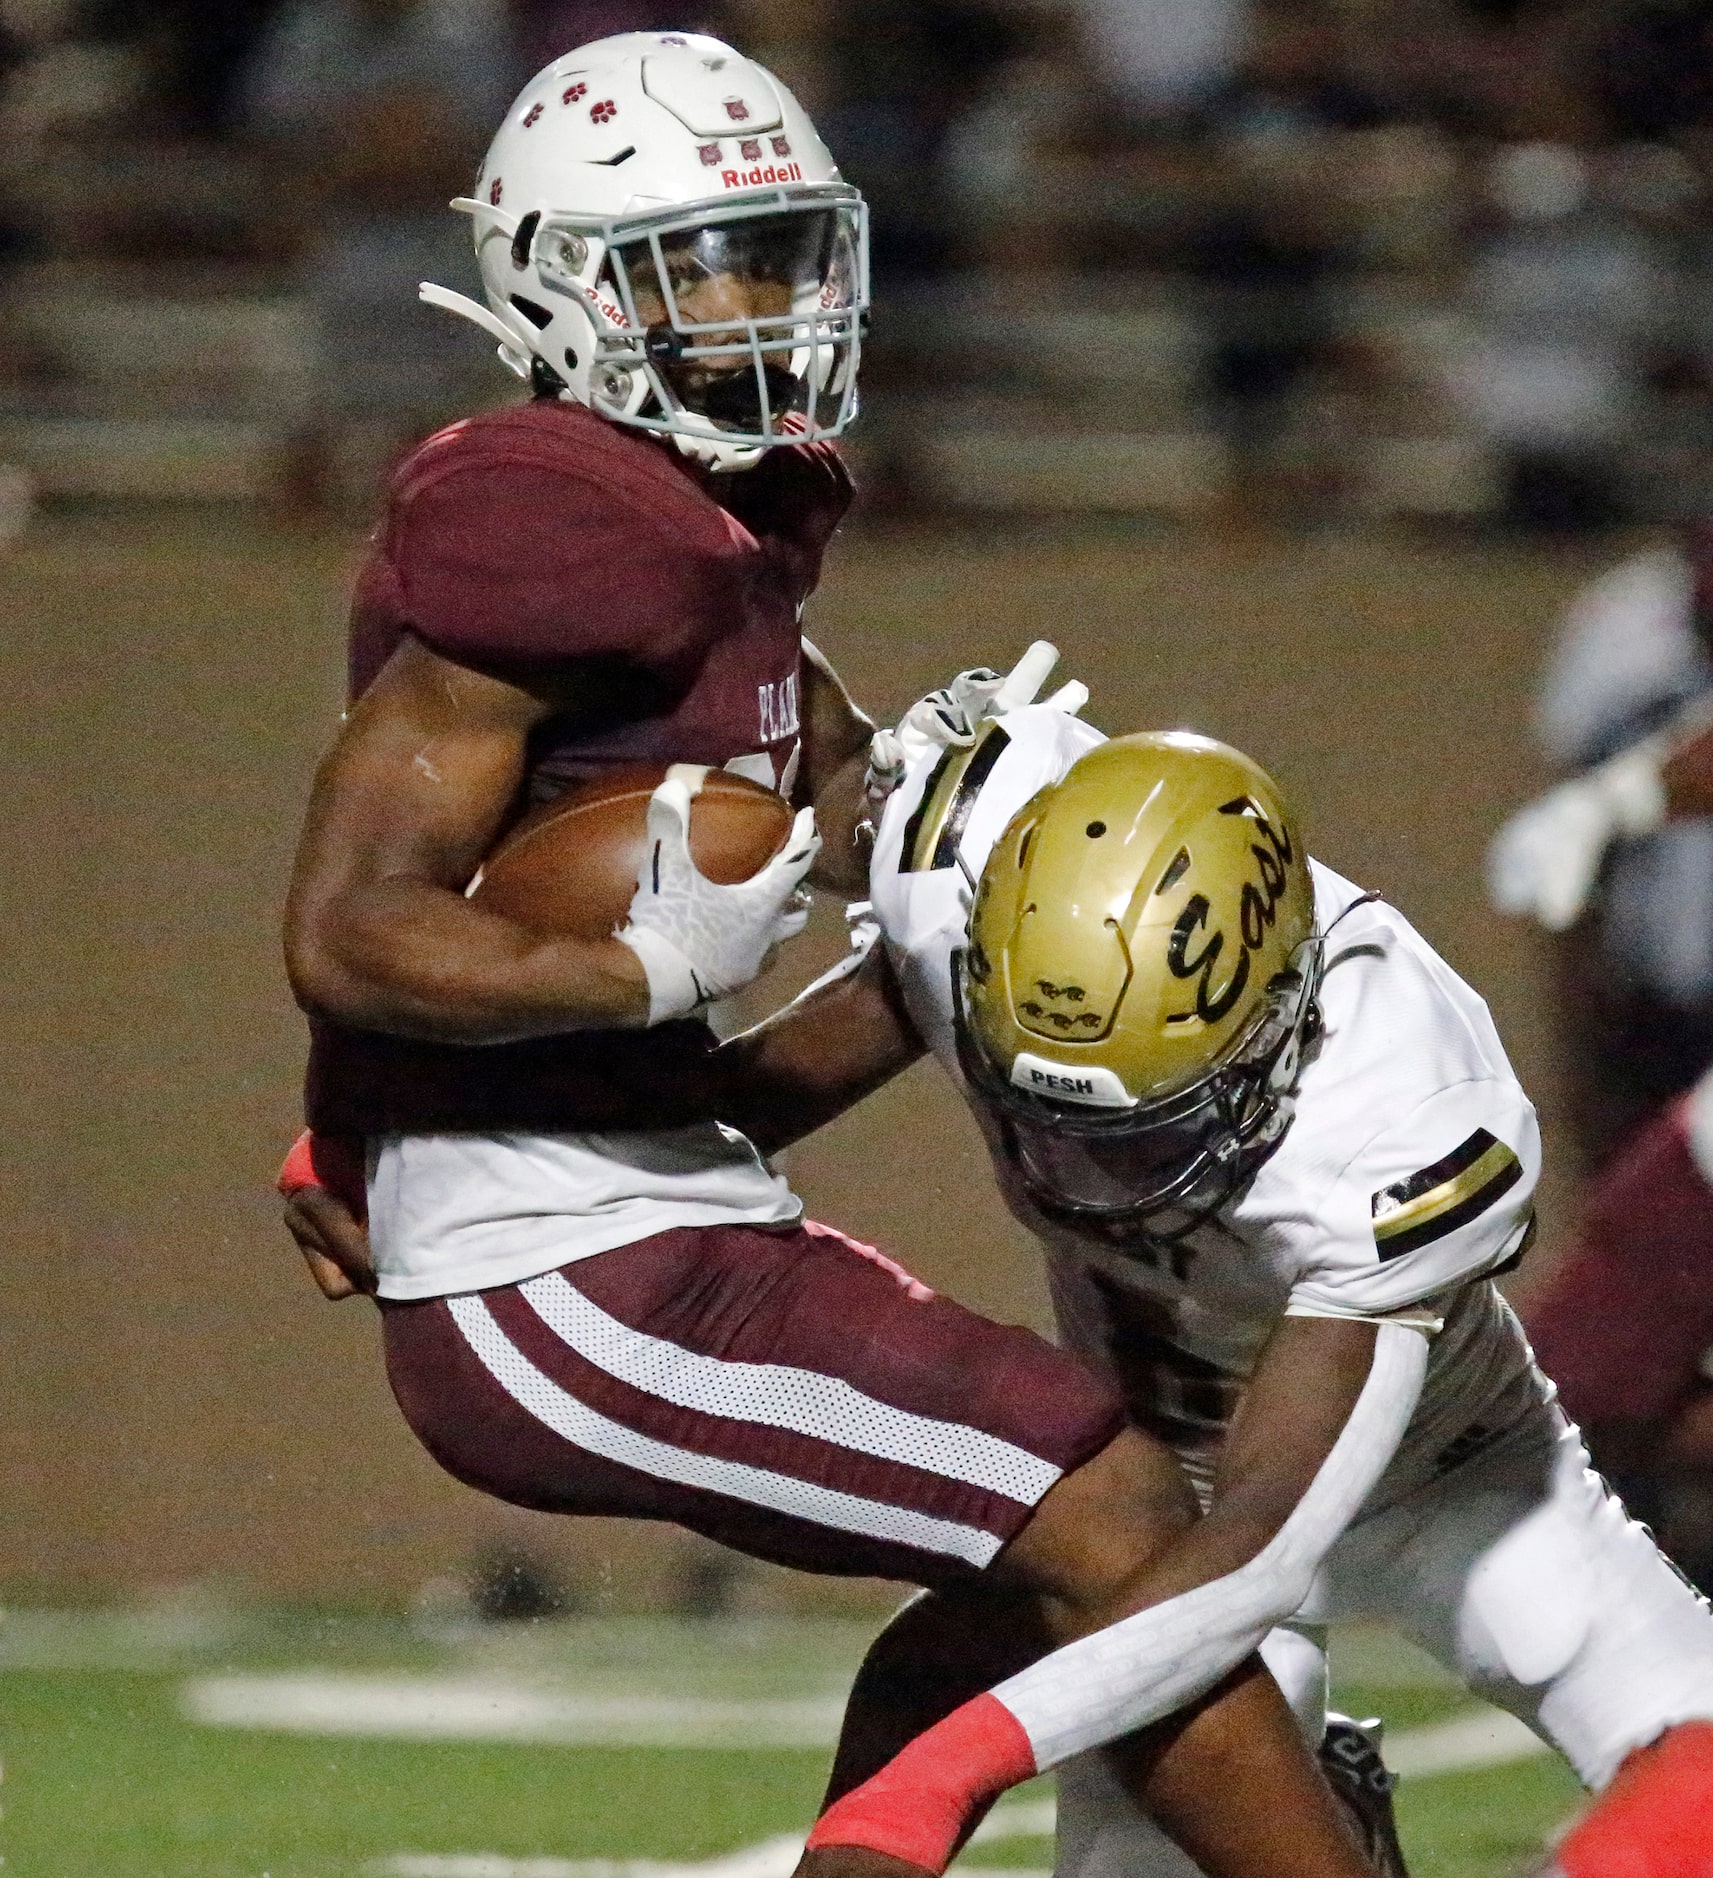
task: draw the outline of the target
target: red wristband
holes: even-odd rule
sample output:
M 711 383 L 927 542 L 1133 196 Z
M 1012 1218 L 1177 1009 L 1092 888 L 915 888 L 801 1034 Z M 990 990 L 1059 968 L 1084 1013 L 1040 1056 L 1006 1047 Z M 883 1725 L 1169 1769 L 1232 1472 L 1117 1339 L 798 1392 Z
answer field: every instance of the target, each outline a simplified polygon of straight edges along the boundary
M 836 1802 L 821 1817 L 806 1841 L 810 1849 L 831 1845 L 858 1846 L 886 1854 L 936 1874 L 945 1872 L 967 1825 L 983 1804 L 1037 1772 L 1032 1746 L 1021 1724 L 994 1695 L 983 1693 L 913 1740 L 874 1776 Z
M 308 1188 L 323 1188 L 343 1203 L 359 1221 L 367 1219 L 366 1182 L 362 1139 L 317 1134 L 307 1130 L 298 1136 L 280 1169 L 276 1182 L 278 1191 L 286 1196 Z
M 313 1134 L 305 1129 L 294 1142 L 279 1171 L 276 1181 L 277 1191 L 286 1196 L 303 1189 L 323 1185 L 315 1170 L 313 1158 Z

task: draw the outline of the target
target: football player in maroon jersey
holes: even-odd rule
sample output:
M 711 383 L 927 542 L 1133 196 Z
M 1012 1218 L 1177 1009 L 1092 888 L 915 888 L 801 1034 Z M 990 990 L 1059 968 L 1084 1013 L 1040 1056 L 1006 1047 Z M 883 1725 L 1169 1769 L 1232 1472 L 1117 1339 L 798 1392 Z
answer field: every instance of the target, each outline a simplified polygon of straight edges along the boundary
M 909 1714 L 875 1710 L 849 1783 L 1010 1665 L 1125 1614 L 1128 1584 L 1195 1508 L 1175 1463 L 1125 1423 L 1114 1391 L 1044 1340 L 966 1312 L 839 1233 L 803 1222 L 800 1201 L 713 1105 L 702 1004 L 743 985 L 802 919 L 799 890 L 819 857 L 809 804 L 827 805 L 819 879 L 856 893 L 864 875 L 849 845 L 871 727 L 800 632 L 799 615 L 851 490 L 831 441 L 852 418 L 866 274 L 863 207 L 784 88 L 717 40 L 639 33 L 581 48 L 537 75 L 508 114 L 470 199 L 488 305 L 424 289 L 485 327 L 537 396 L 433 436 L 399 468 L 357 591 L 351 634 L 351 709 L 315 781 L 287 909 L 287 966 L 313 1029 L 306 1112 L 322 1153 L 297 1157 L 298 1224 L 337 1289 L 338 1231 L 313 1183 L 340 1154 L 365 1157 L 372 1279 L 353 1253 L 347 1271 L 379 1295 L 390 1380 L 407 1420 L 443 1466 L 486 1492 L 539 1509 L 672 1520 L 759 1556 L 820 1572 L 888 1576 L 940 1591 L 916 1620 L 923 1679 Z M 598 941 L 542 937 L 464 897 L 477 864 L 524 805 L 636 761 L 726 767 L 772 783 L 803 808 L 792 841 L 750 882 L 714 886 L 689 861 L 684 785 L 665 784 L 649 810 L 655 864 L 619 933 Z M 1368 1872 L 1273 1683 L 1251 1659 L 1206 1698 L 1136 1738 L 1126 1762 L 1130 1788 L 1212 1875 L 1359 1878 Z M 910 1869 L 843 1848 L 820 1856 L 829 1869 Z

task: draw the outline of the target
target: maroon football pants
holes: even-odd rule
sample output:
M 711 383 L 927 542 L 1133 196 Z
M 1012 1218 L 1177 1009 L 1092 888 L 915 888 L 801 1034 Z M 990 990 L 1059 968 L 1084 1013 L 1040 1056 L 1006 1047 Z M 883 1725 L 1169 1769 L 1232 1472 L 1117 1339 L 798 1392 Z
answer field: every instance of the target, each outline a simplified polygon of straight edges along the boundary
M 1124 1421 L 1120 1400 L 1073 1357 L 1027 1330 L 999 1325 L 929 1291 L 880 1255 L 823 1226 L 778 1229 L 743 1226 L 674 1229 L 516 1284 L 446 1298 L 382 1304 L 389 1377 L 405 1417 L 431 1453 L 455 1476 L 495 1496 L 541 1511 L 670 1520 L 758 1557 L 821 1573 L 875 1575 L 935 1586 L 980 1570 L 1025 1523 L 1048 1488 L 1108 1444 Z

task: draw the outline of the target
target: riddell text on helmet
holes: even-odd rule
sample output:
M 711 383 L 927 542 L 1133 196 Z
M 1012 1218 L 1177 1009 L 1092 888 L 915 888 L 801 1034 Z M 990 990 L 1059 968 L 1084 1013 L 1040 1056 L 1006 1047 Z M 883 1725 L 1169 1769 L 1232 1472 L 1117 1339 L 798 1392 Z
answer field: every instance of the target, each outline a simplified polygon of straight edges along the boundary
M 795 161 L 776 165 L 757 166 L 746 170 L 724 169 L 720 173 L 723 185 L 729 189 L 771 183 L 787 183 L 801 181 L 803 177 L 801 165 Z

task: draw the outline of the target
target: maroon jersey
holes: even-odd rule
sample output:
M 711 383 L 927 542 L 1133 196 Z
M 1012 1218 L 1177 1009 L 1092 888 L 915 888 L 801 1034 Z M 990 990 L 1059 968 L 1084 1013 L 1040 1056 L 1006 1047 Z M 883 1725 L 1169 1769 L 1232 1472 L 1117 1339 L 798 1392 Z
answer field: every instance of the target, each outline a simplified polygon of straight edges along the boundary
M 360 696 L 407 632 L 450 659 L 498 674 L 576 665 L 581 695 L 616 702 L 550 718 L 533 733 L 520 809 L 621 764 L 682 762 L 734 767 L 788 789 L 796 764 L 800 683 L 799 609 L 817 582 L 823 550 L 850 501 L 850 482 L 835 452 L 823 444 L 772 449 L 751 471 L 713 476 L 644 434 L 610 424 L 577 404 L 543 399 L 462 421 L 428 439 L 395 472 L 384 517 L 358 579 L 350 633 L 350 691 Z M 693 1068 L 711 1042 L 705 1026 L 691 1021 L 638 1031 L 579 1032 L 515 1044 L 474 1047 L 415 1042 L 314 1021 L 306 1106 L 311 1127 L 330 1134 L 512 1128 L 546 1130 L 670 1126 L 701 1118 Z

